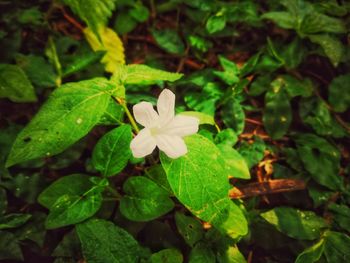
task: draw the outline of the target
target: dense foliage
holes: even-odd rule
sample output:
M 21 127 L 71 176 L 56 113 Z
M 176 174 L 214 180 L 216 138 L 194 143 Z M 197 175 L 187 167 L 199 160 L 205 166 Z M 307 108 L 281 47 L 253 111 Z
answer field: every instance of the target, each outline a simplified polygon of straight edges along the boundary
M 350 161 L 350 2 L 343 0 L 224 0 L 220 1 L 202 0 L 98 0 L 0 0 L 0 262 L 66 262 L 113 263 L 144 262 L 195 263 L 288 262 L 307 263 L 320 262 L 337 263 L 350 261 L 350 187 L 349 183 Z M 198 134 L 183 137 L 189 153 L 174 159 L 158 149 L 145 158 L 134 158 L 130 144 L 141 128 L 133 117 L 132 107 L 143 100 L 157 105 L 157 97 L 165 87 L 176 93 L 176 114 L 198 118 L 200 126 Z

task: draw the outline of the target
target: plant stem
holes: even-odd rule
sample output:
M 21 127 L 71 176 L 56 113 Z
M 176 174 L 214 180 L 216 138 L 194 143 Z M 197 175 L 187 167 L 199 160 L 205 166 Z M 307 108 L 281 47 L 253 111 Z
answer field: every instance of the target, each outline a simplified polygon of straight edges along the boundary
M 126 114 L 130 122 L 130 123 L 135 131 L 137 135 L 138 132 L 139 134 L 139 129 L 134 119 L 127 106 L 125 102 L 122 102 L 121 105 L 125 111 Z

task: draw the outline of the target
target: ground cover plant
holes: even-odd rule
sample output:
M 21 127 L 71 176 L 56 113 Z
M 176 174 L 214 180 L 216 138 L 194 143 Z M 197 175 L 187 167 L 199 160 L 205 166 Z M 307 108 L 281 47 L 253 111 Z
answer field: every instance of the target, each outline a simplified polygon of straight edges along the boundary
M 8 262 L 167 263 L 314 262 L 340 263 L 350 261 L 350 189 L 349 185 L 350 159 L 350 48 L 350 2 L 343 0 L 233 0 L 229 1 L 137 0 L 0 0 L 0 262 Z

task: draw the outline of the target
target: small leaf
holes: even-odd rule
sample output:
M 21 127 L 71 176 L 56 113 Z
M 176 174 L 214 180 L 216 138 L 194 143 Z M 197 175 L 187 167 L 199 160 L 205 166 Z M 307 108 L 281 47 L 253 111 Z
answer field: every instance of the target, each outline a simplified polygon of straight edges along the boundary
M 122 42 L 118 36 L 115 31 L 114 32 L 111 28 L 103 27 L 98 31 L 101 38 L 101 42 L 97 37 L 93 31 L 89 28 L 85 28 L 83 32 L 84 32 L 85 37 L 91 47 L 95 51 L 106 51 L 106 54 L 101 58 L 101 63 L 105 65 L 105 71 L 110 73 L 114 73 L 118 69 L 118 65 L 125 64 L 124 46 Z
M 243 141 L 238 150 L 238 151 L 245 160 L 247 164 L 249 169 L 253 166 L 257 164 L 263 159 L 266 146 L 263 140 L 258 137 L 255 137 L 253 143 L 248 143 L 244 141 Z
M 133 263 L 138 262 L 140 248 L 136 240 L 127 232 L 123 229 L 115 225 L 111 222 L 100 219 L 90 219 L 76 226 L 77 233 L 81 242 L 83 254 L 86 261 L 90 263 Z
M 178 231 L 188 245 L 192 247 L 200 240 L 203 238 L 204 234 L 205 233 L 201 223 L 193 217 L 187 216 L 181 213 L 177 212 L 175 215 L 175 220 Z
M 242 106 L 238 100 L 234 99 L 230 99 L 224 106 L 223 108 L 223 112 L 226 113 L 222 116 L 224 124 L 227 126 L 233 129 L 236 133 L 238 135 L 242 133 L 244 129 L 245 123 L 245 113 Z
M 240 72 L 236 64 L 233 62 L 227 59 L 223 56 L 219 56 L 219 59 L 220 63 L 224 70 L 224 72 L 218 71 L 213 71 L 214 75 L 218 76 L 218 77 L 228 85 L 233 85 L 239 82 L 239 80 L 240 80 L 238 76 Z
M 220 252 L 217 256 L 218 263 L 246 263 L 247 261 L 236 246 L 230 246 L 224 251 Z
M 92 161 L 94 166 L 96 170 L 100 171 L 103 175 L 109 177 L 117 174 L 121 172 L 126 166 L 131 155 L 130 144 L 132 138 L 132 134 L 130 125 L 124 125 L 110 131 L 103 136 L 97 143 L 93 151 L 92 156 Z
M 318 261 L 321 257 L 323 253 L 324 249 L 324 245 L 325 241 L 324 239 L 320 239 L 318 242 L 304 250 L 301 254 L 299 254 L 295 262 L 296 263 L 313 263 Z
M 124 183 L 123 188 L 125 194 L 120 201 L 120 205 L 119 207 L 122 214 L 127 218 L 134 221 L 149 221 L 159 217 L 163 215 L 173 209 L 174 205 L 172 201 L 169 197 L 169 193 L 161 188 L 155 183 L 145 177 L 141 176 L 131 177 Z
M 23 261 L 23 257 L 19 241 L 15 236 L 15 235 L 9 232 L 4 231 L 0 231 L 0 260 L 8 260 L 10 259 Z
M 13 145 L 7 160 L 6 166 L 8 167 L 21 162 L 45 156 L 48 157 L 52 155 L 60 153 L 84 136 L 97 124 L 108 105 L 110 98 L 109 92 L 113 87 L 105 78 L 97 78 L 89 80 L 72 83 L 68 83 L 63 85 L 52 93 L 49 99 L 26 127 L 18 135 Z
M 246 162 L 242 156 L 240 155 L 238 151 L 233 148 L 229 145 L 225 144 L 221 144 L 217 145 L 221 152 L 224 163 L 223 165 L 225 168 L 228 175 L 229 176 L 235 178 L 246 179 L 250 179 L 250 174 L 249 169 Z
M 166 174 L 162 166 L 160 165 L 154 165 L 145 171 L 145 175 L 157 184 L 171 195 L 173 195 L 171 188 L 167 180 Z
M 330 231 L 326 233 L 326 238 L 324 252 L 328 262 L 346 262 L 350 257 L 350 240 L 349 236 L 343 233 L 331 231 Z
M 151 32 L 155 40 L 160 47 L 166 51 L 173 54 L 183 54 L 185 51 L 185 47 L 182 40 L 176 31 L 171 29 L 157 30 L 153 29 Z
M 156 253 L 152 254 L 149 261 L 151 262 L 149 263 L 182 263 L 183 261 L 183 257 L 180 251 L 174 248 L 167 248 L 169 249 L 164 249 Z
M 5 64 L 0 64 L 0 98 L 8 98 L 14 102 L 33 102 L 37 101 L 37 97 L 36 97 L 34 89 L 23 70 L 19 67 L 15 65 Z
M 226 25 L 226 18 L 225 16 L 221 14 L 217 14 L 217 15 L 212 16 L 207 20 L 206 24 L 206 28 L 209 34 L 213 34 L 224 29 Z
M 199 243 L 193 248 L 192 249 L 189 256 L 189 263 L 214 263 L 216 262 L 216 258 L 215 254 L 211 248 L 206 244 L 204 242 L 200 242 L 202 243 Z
M 261 215 L 265 220 L 276 227 L 278 231 L 282 232 L 288 236 L 296 239 L 305 240 L 312 240 L 316 239 L 321 236 L 323 229 L 327 228 L 327 224 L 323 218 L 317 216 L 314 212 L 310 211 L 304 211 L 288 207 L 277 207 L 273 209 L 263 213 Z
M 9 214 L 2 217 L 0 217 L 0 230 L 4 229 L 15 228 L 20 226 L 27 222 L 31 217 L 31 215 L 29 214 Z
M 143 5 L 142 4 L 141 2 L 137 2 L 129 12 L 130 16 L 133 17 L 136 21 L 140 22 L 144 22 L 148 19 L 149 15 L 149 11 L 148 8 Z
M 179 115 L 182 115 L 194 117 L 198 119 L 199 119 L 199 124 L 207 124 L 215 126 L 216 124 L 213 116 L 201 112 L 191 111 L 183 111 L 185 112 L 180 112 Z
M 339 112 L 343 112 L 347 110 L 350 106 L 350 74 L 345 74 L 347 75 L 341 75 L 332 80 L 332 81 L 329 87 L 329 101 L 335 111 Z

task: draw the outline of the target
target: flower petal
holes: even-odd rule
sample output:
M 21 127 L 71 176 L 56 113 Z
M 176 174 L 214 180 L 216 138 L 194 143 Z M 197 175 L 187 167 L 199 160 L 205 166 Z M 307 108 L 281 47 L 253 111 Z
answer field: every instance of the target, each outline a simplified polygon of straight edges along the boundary
M 156 142 L 160 150 L 164 151 L 167 156 L 174 159 L 186 154 L 187 152 L 187 147 L 184 141 L 181 137 L 162 134 L 155 136 Z
M 199 119 L 194 117 L 187 116 L 177 115 L 170 123 L 163 128 L 162 127 L 161 133 L 164 134 L 179 136 L 181 137 L 197 133 L 198 132 L 199 124 Z
M 149 129 L 146 128 L 141 130 L 138 134 L 131 142 L 130 146 L 132 153 L 135 158 L 139 158 L 143 157 L 152 153 L 156 146 L 156 142 L 155 138 L 151 136 L 151 133 Z
M 175 114 L 175 94 L 171 91 L 168 89 L 164 89 L 159 96 L 157 103 L 157 110 L 160 117 L 160 123 L 165 124 L 173 118 Z
M 157 113 L 154 109 L 152 104 L 148 102 L 142 102 L 133 106 L 133 113 L 135 118 L 137 122 L 145 127 L 149 128 L 154 127 L 158 125 L 159 117 Z

